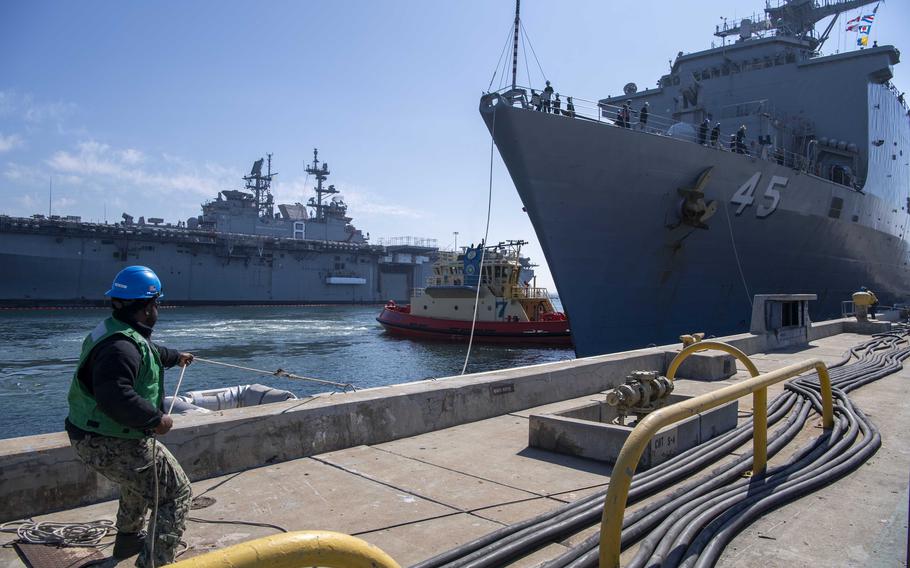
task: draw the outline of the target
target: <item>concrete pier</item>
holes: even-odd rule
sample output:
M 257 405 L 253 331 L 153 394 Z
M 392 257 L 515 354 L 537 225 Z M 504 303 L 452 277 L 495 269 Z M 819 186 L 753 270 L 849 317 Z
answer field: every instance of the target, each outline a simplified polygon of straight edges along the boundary
M 221 413 L 212 420 L 176 417 L 176 429 L 161 440 L 176 454 L 194 481 L 194 495 L 214 498 L 213 505 L 190 512 L 195 519 L 261 521 L 294 530 L 319 529 L 354 534 L 383 549 L 404 566 L 432 556 L 506 525 L 535 515 L 607 487 L 612 469 L 606 463 L 538 450 L 528 446 L 529 415 L 552 413 L 603 399 L 602 392 L 620 383 L 629 372 L 641 369 L 665 369 L 675 345 L 592 358 L 398 386 Z M 735 538 L 721 559 L 721 566 L 905 566 L 910 445 L 903 433 L 910 422 L 910 403 L 906 395 L 910 370 L 904 370 L 854 391 L 850 396 L 882 431 L 882 447 L 870 461 L 840 481 L 763 517 Z M 80 521 L 115 517 L 114 488 L 87 471 L 71 454 L 63 434 L 0 441 L 0 520 L 34 516 L 35 520 Z M 845 319 L 813 325 L 805 343 L 767 348 L 767 339 L 749 334 L 722 339 L 745 348 L 762 373 L 815 356 L 832 363 L 870 336 L 854 332 L 880 331 L 884 328 L 860 328 Z M 270 528 L 190 522 L 185 535 L 189 556 L 274 533 Z M 681 373 L 674 392 L 693 396 L 746 378 L 748 374 L 736 363 L 733 376 L 719 377 L 728 360 L 708 355 Z M 597 530 L 593 527 L 514 562 L 512 566 L 533 566 L 557 555 Z M 23 566 L 12 547 L 0 548 L 0 567 Z M 740 419 L 749 418 L 751 398 L 739 399 Z M 771 399 L 784 387 L 777 385 L 768 395 Z M 818 435 L 807 427 L 804 440 Z

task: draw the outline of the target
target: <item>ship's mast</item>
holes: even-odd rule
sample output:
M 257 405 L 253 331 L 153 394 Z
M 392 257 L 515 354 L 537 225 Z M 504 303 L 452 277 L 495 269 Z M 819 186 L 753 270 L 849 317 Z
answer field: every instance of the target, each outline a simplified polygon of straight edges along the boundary
M 332 184 L 327 187 L 322 186 L 324 182 L 330 174 L 327 163 L 323 162 L 321 167 L 319 166 L 318 153 L 318 149 L 314 148 L 312 165 L 306 166 L 306 173 L 315 177 L 317 181 L 317 185 L 315 190 L 317 194 L 317 199 L 315 204 L 310 199 L 310 206 L 316 207 L 316 220 L 324 220 L 325 216 L 323 201 L 323 194 L 332 194 L 339 193 Z
M 270 192 L 270 186 L 272 179 L 277 173 L 271 173 L 271 153 L 267 154 L 268 159 L 267 168 L 267 174 L 262 176 L 262 168 L 264 160 L 261 158 L 254 163 L 249 175 L 243 177 L 246 183 L 245 188 L 252 191 L 254 195 L 254 201 L 260 217 L 274 218 L 274 199 Z
M 516 0 L 516 7 L 514 25 L 513 48 L 512 82 L 512 91 L 516 91 L 517 79 L 517 68 L 518 56 L 519 38 L 520 16 L 520 0 Z
M 777 30 L 777 34 L 812 40 L 814 49 L 821 42 L 814 38 L 814 27 L 817 22 L 829 16 L 838 15 L 843 12 L 881 1 L 879 0 L 824 0 L 824 2 L 816 2 L 812 0 L 789 0 L 776 7 L 767 6 L 764 11 L 766 16 L 764 20 L 756 21 L 745 19 L 738 24 L 717 29 L 715 35 L 723 38 L 734 35 L 739 35 L 741 39 L 747 39 L 752 33 L 773 30 Z

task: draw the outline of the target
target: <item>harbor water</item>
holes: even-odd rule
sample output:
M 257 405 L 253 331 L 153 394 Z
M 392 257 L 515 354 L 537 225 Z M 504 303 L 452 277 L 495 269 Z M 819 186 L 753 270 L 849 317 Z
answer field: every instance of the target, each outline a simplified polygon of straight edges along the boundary
M 467 348 L 467 343 L 423 342 L 395 338 L 384 332 L 375 319 L 382 307 L 374 305 L 332 306 L 183 307 L 163 308 L 153 336 L 153 341 L 216 361 L 271 371 L 279 368 L 294 374 L 352 384 L 359 389 L 456 375 L 461 372 Z M 0 310 L 0 439 L 61 431 L 67 411 L 66 394 L 78 360 L 82 339 L 110 311 L 105 309 L 72 309 L 64 310 Z M 180 392 L 245 384 L 259 383 L 294 392 L 299 396 L 326 391 L 326 386 L 199 363 L 189 366 Z M 467 373 L 516 367 L 575 358 L 572 348 L 537 346 L 524 347 L 474 344 Z M 173 394 L 179 373 L 177 368 L 165 372 L 167 395 Z

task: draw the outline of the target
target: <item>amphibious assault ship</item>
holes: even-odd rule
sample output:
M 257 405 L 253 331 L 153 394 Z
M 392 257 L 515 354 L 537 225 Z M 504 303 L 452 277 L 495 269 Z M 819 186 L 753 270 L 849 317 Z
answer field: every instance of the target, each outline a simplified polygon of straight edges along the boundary
M 622 95 L 587 102 L 575 96 L 572 108 L 559 109 L 515 82 L 514 56 L 512 87 L 483 95 L 479 107 L 532 222 L 570 320 L 577 354 L 583 356 L 671 341 L 682 333 L 701 331 L 718 336 L 747 330 L 753 294 L 815 292 L 819 297 L 810 310 L 814 320 L 841 314 L 841 303 L 863 284 L 874 290 L 884 305 L 905 301 L 910 297 L 910 251 L 907 232 L 910 215 L 910 120 L 903 96 L 890 82 L 900 54 L 894 46 L 873 44 L 850 52 L 822 55 L 820 50 L 842 12 L 875 3 L 869 0 L 788 0 L 764 9 L 764 16 L 715 30 L 723 45 L 699 52 L 679 55 L 655 88 L 640 90 L 630 82 Z M 799 312 L 785 312 L 785 325 L 799 325 Z M 824 33 L 816 33 L 815 23 L 834 16 Z M 648 119 L 640 117 L 643 106 L 650 110 Z
M 410 290 L 421 286 L 429 275 L 438 249 L 434 240 L 398 236 L 381 244 L 370 244 L 368 235 L 353 226 L 345 204 L 334 185 L 325 185 L 330 173 L 328 164 L 319 160 L 315 149 L 312 162 L 305 171 L 315 179 L 315 195 L 305 204 L 275 204 L 271 191 L 271 157 L 257 160 L 244 180 L 243 190 L 224 190 L 213 200 L 202 205 L 202 215 L 172 225 L 159 218 L 136 218 L 124 212 L 123 221 L 115 224 L 84 223 L 80 218 L 36 215 L 30 218 L 0 216 L 0 263 L 7 275 L 0 280 L 0 306 L 88 305 L 100 304 L 114 274 L 129 264 L 152 266 L 164 281 L 165 302 L 177 304 L 248 304 L 369 303 L 408 299 Z

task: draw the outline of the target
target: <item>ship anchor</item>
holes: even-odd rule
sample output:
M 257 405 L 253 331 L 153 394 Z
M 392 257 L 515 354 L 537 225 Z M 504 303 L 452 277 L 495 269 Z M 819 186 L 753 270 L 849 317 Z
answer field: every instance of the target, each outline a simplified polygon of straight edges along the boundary
M 679 219 L 677 223 L 667 226 L 673 230 L 683 224 L 702 229 L 708 229 L 707 221 L 717 212 L 717 201 L 705 202 L 704 188 L 711 176 L 713 169 L 713 165 L 702 171 L 697 178 L 695 183 L 692 187 L 678 188 L 678 193 L 682 198 L 677 213 Z

